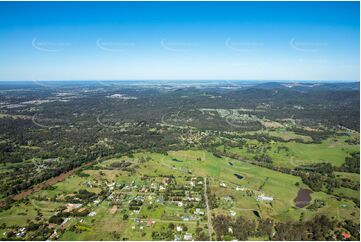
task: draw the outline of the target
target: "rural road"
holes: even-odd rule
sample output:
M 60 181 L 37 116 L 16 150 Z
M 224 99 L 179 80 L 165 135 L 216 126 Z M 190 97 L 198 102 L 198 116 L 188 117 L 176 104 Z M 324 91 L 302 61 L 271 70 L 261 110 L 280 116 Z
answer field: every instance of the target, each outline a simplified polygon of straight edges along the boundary
M 161 222 L 168 223 L 172 222 L 173 223 L 179 223 L 192 224 L 196 224 L 197 222 L 196 220 L 192 221 L 176 220 L 163 219 L 155 218 L 145 218 L 133 217 L 128 218 L 132 220 L 138 220 L 136 219 L 143 220 L 152 220 L 156 222 Z M 201 223 L 204 224 L 206 223 Z
M 204 177 L 204 195 L 206 204 L 207 216 L 207 220 L 208 232 L 210 242 L 212 239 L 211 235 L 213 230 L 212 226 L 211 217 L 209 206 L 208 198 L 207 193 L 207 179 L 208 178 Z

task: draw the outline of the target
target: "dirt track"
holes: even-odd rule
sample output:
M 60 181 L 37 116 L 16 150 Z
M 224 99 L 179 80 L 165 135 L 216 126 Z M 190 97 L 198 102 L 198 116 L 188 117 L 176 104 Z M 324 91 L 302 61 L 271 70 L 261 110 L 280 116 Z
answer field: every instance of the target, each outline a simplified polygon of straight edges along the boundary
M 20 200 L 28 196 L 33 193 L 41 190 L 46 187 L 50 185 L 53 185 L 63 180 L 68 177 L 81 168 L 82 168 L 85 166 L 92 164 L 94 162 L 88 162 L 90 163 L 86 163 L 81 166 L 67 172 L 65 172 L 61 174 L 60 175 L 49 179 L 41 183 L 35 185 L 31 188 L 13 196 L 12 199 L 16 201 Z

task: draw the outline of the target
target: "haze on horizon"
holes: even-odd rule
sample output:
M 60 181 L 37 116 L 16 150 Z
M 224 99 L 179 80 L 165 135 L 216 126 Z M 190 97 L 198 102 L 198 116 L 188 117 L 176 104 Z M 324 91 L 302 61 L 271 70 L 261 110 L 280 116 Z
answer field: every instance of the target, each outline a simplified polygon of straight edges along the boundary
M 360 71 L 360 45 L 359 2 L 151 2 L 0 2 L 0 80 L 185 80 L 294 80 L 359 81 Z

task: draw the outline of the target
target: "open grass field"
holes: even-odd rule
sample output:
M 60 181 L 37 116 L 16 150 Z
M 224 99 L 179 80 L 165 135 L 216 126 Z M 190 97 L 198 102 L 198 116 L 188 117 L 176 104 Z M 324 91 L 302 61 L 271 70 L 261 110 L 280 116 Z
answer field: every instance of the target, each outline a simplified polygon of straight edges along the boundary
M 306 142 L 312 141 L 312 138 L 309 136 L 297 134 L 295 132 L 286 130 L 285 128 L 279 128 L 277 129 L 269 130 L 251 131 L 247 132 L 247 134 L 252 134 L 250 135 L 257 134 L 266 134 L 273 137 L 277 137 L 282 139 L 286 141 L 293 139 L 300 139 Z
M 339 136 L 332 137 L 325 140 L 320 144 L 306 144 L 293 141 L 289 142 L 272 142 L 268 144 L 263 144 L 255 140 L 247 140 L 247 146 L 240 148 L 229 148 L 228 152 L 237 154 L 247 159 L 252 160 L 257 154 L 264 153 L 271 157 L 275 166 L 290 168 L 293 168 L 297 166 L 318 163 L 324 162 L 332 164 L 333 166 L 340 167 L 344 162 L 346 157 L 353 152 L 359 151 L 359 145 L 351 145 L 345 142 L 348 137 Z
M 351 180 L 359 183 L 360 181 L 360 175 L 356 173 L 339 172 L 338 172 L 335 173 L 337 177 L 342 178 L 346 178 L 351 179 Z
M 40 214 L 43 219 L 47 219 L 53 215 L 56 210 L 60 207 L 64 206 L 64 204 L 55 202 L 38 201 L 31 199 L 26 203 L 21 202 L 15 205 L 8 210 L 0 213 L 0 224 L 4 223 L 9 226 L 15 225 L 22 226 L 26 225 L 28 220 L 35 221 L 35 218 Z
M 170 157 L 185 161 L 176 163 L 175 167 L 189 169 L 197 175 L 206 175 L 210 177 L 211 184 L 211 188 L 220 198 L 230 196 L 234 198 L 233 210 L 251 218 L 255 218 L 254 213 L 249 211 L 255 210 L 259 211 L 262 217 L 270 217 L 281 221 L 296 220 L 300 218 L 301 213 L 305 213 L 308 218 L 320 214 L 327 214 L 333 217 L 337 217 L 345 219 L 350 218 L 356 221 L 359 220 L 358 209 L 353 202 L 346 200 L 337 201 L 333 196 L 322 192 L 311 195 L 312 199 L 310 203 L 317 199 L 325 200 L 326 206 L 316 211 L 311 211 L 304 208 L 303 209 L 295 208 L 294 200 L 300 188 L 308 188 L 299 177 L 285 174 L 243 162 L 225 158 L 221 159 L 214 156 L 210 153 L 203 151 L 179 151 L 170 153 Z M 257 201 L 254 197 L 250 197 L 246 195 L 247 189 L 256 193 L 262 192 L 267 196 L 271 196 L 274 200 L 270 203 Z M 208 162 L 212 164 L 209 169 L 200 169 L 202 162 L 192 162 L 201 156 L 205 157 L 205 165 L 208 166 Z M 340 192 L 352 193 L 352 196 L 357 197 L 359 193 L 349 189 L 341 188 Z M 222 209 L 217 209 L 214 213 L 229 211 L 229 206 Z M 224 188 L 219 186 L 223 181 L 228 186 Z M 237 186 L 245 189 L 245 191 L 236 191 Z M 244 177 L 239 180 L 234 174 L 238 174 Z M 347 208 L 341 208 L 343 204 L 347 204 Z M 230 166 L 229 162 L 234 164 Z M 338 212 L 342 210 L 342 214 Z
M 62 196 L 68 194 L 73 194 L 81 189 L 86 189 L 92 192 L 98 193 L 100 192 L 100 188 L 94 187 L 90 187 L 86 185 L 89 181 L 90 183 L 95 180 L 90 177 L 80 177 L 77 175 L 72 175 L 63 181 L 59 182 L 54 185 L 55 189 L 44 189 L 40 191 L 37 193 L 32 194 L 31 197 L 41 196 L 42 197 L 53 198 L 58 196 Z

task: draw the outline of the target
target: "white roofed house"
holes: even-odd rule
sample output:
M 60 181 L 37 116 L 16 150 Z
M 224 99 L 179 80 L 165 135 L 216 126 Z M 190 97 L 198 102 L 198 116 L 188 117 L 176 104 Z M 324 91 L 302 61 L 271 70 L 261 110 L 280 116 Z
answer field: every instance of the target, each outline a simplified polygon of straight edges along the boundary
M 192 234 L 190 233 L 185 233 L 184 236 L 184 240 L 188 241 L 191 240 L 192 240 Z
M 157 188 L 157 184 L 155 183 L 151 183 L 150 188 L 156 190 Z
M 204 213 L 200 208 L 196 208 L 194 214 L 199 215 L 203 215 Z
M 266 196 L 262 194 L 260 195 L 258 195 L 257 200 L 260 201 L 265 201 L 269 202 L 273 201 L 273 197 L 269 196 Z

